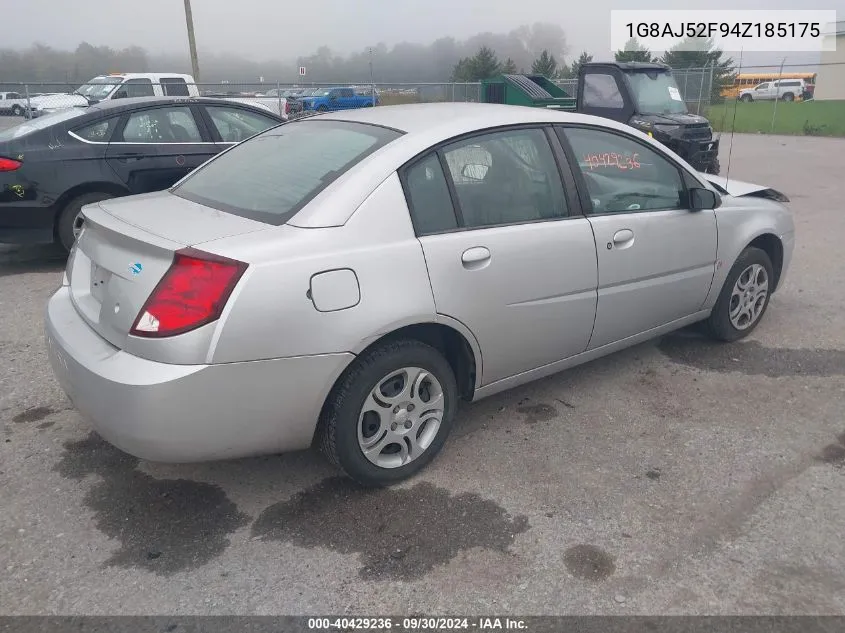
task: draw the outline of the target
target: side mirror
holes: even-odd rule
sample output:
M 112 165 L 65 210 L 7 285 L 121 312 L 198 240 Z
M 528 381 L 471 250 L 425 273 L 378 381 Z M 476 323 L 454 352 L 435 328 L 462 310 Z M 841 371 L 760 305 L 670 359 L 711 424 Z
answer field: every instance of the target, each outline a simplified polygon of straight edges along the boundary
M 693 188 L 689 190 L 690 200 L 690 209 L 694 211 L 715 209 L 718 205 L 718 199 L 716 193 L 708 189 L 700 188 Z

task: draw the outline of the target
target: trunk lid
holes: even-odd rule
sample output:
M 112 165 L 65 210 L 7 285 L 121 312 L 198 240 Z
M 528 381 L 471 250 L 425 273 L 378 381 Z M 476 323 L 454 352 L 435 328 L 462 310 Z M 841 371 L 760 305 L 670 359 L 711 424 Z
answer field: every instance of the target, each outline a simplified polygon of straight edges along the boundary
M 169 269 L 176 250 L 221 238 L 272 228 L 265 224 L 218 211 L 163 192 L 101 202 L 84 208 L 84 228 L 69 257 L 67 273 L 72 297 L 77 310 L 90 326 L 115 347 L 123 348 L 136 317 L 158 283 Z

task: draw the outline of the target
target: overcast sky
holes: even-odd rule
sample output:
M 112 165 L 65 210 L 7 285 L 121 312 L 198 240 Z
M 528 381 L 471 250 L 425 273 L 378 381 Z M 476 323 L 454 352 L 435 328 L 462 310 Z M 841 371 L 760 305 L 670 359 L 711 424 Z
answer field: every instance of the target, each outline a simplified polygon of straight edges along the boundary
M 566 32 L 571 56 L 588 49 L 598 59 L 609 57 L 609 18 L 611 8 L 630 9 L 639 3 L 617 0 L 408 0 L 192 0 L 198 49 L 232 52 L 253 60 L 290 59 L 309 54 L 323 44 L 343 54 L 382 42 L 389 46 L 404 41 L 427 43 L 443 35 L 464 38 L 483 31 L 506 32 L 525 23 L 544 22 L 560 24 Z M 187 49 L 183 0 L 26 0 L 14 3 L 15 21 L 5 21 L 0 46 L 25 47 L 37 41 L 58 48 L 73 49 L 82 41 L 119 48 L 134 44 L 152 50 L 175 52 Z M 806 3 L 795 0 L 709 0 L 706 4 L 689 0 L 668 0 L 639 5 L 652 9 L 670 8 L 747 9 L 837 9 L 840 20 L 845 18 L 845 0 Z M 769 63 L 772 57 L 764 54 L 762 59 L 753 58 L 756 63 Z M 13 0 L 0 0 L 0 4 L 12 4 Z M 807 61 L 808 55 L 792 54 Z

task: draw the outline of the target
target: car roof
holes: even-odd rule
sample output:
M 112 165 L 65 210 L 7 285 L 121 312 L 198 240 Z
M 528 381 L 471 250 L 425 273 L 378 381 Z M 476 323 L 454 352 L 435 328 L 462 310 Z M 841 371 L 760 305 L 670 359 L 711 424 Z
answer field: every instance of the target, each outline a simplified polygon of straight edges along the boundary
M 235 100 L 225 97 L 221 97 L 169 96 L 167 97 L 139 97 L 103 100 L 90 106 L 87 110 L 91 113 L 100 112 L 119 112 L 132 109 L 159 105 L 192 104 L 218 105 L 222 102 L 227 103 L 233 103 L 267 113 L 265 109 L 251 104 L 242 100 Z M 279 116 L 271 111 L 274 116 Z
M 339 111 L 310 117 L 304 120 L 324 119 L 341 120 L 373 124 L 391 128 L 409 134 L 424 134 L 433 144 L 452 137 L 486 128 L 531 123 L 552 123 L 581 122 L 602 125 L 619 129 L 628 129 L 627 127 L 605 118 L 561 111 L 550 108 L 535 108 L 523 106 L 461 102 L 392 105 Z
M 187 74 L 166 72 L 142 73 L 136 73 L 129 72 L 125 73 L 106 73 L 95 76 L 98 77 L 106 77 L 110 76 L 115 77 L 121 77 L 125 79 L 144 78 L 155 78 L 159 77 L 174 78 L 180 78 L 193 81 L 192 76 Z

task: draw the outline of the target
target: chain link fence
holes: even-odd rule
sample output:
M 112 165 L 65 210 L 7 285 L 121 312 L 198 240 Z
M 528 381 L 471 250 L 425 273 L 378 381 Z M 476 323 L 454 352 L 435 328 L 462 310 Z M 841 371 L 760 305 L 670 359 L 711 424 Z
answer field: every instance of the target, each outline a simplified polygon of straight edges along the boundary
M 481 83 L 417 83 L 409 82 L 368 84 L 256 82 L 250 83 L 221 82 L 190 85 L 175 77 L 155 83 L 135 78 L 116 86 L 120 78 L 115 77 L 110 85 L 109 78 L 82 85 L 63 82 L 4 82 L 0 78 L 0 115 L 6 128 L 10 120 L 6 116 L 33 117 L 105 99 L 159 95 L 187 96 L 192 95 L 215 97 L 248 103 L 291 118 L 315 110 L 338 88 L 343 88 L 351 101 L 343 104 L 327 104 L 325 109 L 397 104 L 447 102 L 480 102 L 482 97 Z M 674 69 L 673 76 L 689 112 L 706 116 L 717 131 L 845 136 L 845 66 L 845 62 L 834 61 L 821 64 L 818 73 L 804 73 L 814 83 L 822 84 L 824 99 L 813 99 L 807 91 L 793 100 L 754 98 L 751 102 L 738 100 L 739 90 L 753 89 L 756 81 L 772 81 L 791 74 L 792 68 L 750 67 L 739 69 L 741 79 L 732 75 L 723 79 L 711 68 Z M 554 82 L 573 98 L 577 93 L 577 79 L 558 79 Z

